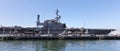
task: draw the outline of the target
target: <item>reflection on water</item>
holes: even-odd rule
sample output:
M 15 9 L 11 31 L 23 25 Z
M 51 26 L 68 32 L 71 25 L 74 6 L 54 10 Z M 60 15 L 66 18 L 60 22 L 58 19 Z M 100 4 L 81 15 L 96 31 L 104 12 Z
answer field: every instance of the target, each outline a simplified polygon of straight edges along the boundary
M 30 40 L 24 41 L 26 40 L 22 41 L 23 40 L 19 41 L 0 41 L 0 51 L 119 51 L 120 49 L 120 40 Z

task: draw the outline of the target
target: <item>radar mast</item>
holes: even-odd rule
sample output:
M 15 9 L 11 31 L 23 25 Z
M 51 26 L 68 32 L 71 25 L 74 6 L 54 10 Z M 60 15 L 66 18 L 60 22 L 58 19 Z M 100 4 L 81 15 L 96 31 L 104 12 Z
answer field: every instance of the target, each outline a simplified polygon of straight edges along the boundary
M 60 10 L 56 9 L 56 17 L 55 18 L 57 22 L 61 22 L 60 21 L 61 16 L 59 15 L 59 11 Z
M 39 18 L 40 20 L 40 15 L 38 13 L 37 18 L 37 23 L 36 21 L 37 25 L 37 28 L 39 26 L 40 22 Z

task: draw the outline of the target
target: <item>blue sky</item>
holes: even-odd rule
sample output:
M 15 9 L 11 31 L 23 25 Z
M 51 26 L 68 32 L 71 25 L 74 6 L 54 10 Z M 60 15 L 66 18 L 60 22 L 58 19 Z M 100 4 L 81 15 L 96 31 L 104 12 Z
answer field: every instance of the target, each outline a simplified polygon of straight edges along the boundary
M 24 27 L 31 26 L 36 26 L 35 21 L 36 23 L 36 15 L 39 14 L 41 15 L 41 20 L 40 18 L 41 22 L 42 22 L 47 19 L 53 19 L 56 15 L 55 16 L 55 11 L 57 8 L 61 11 L 58 13 L 62 16 L 61 21 L 61 22 L 66 23 L 68 27 L 78 27 L 95 28 L 112 28 L 119 29 L 120 27 L 120 0 L 0 0 L 0 25 L 11 26 L 16 26 L 14 25 L 22 26 L 26 26 Z

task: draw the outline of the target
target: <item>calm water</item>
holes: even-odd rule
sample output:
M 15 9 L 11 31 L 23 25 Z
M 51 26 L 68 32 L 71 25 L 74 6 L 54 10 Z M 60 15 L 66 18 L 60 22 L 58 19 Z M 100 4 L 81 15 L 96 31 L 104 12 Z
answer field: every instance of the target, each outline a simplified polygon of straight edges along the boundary
M 120 51 L 120 40 L 33 40 L 35 41 L 30 40 L 24 41 L 26 40 L 22 41 L 23 40 L 19 41 L 0 41 L 0 51 Z

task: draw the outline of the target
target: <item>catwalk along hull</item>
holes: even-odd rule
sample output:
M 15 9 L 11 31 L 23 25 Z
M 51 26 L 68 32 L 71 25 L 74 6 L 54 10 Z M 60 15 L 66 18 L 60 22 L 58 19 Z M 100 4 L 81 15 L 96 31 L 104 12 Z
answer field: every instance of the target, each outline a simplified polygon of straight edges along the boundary
M 100 34 L 98 35 L 103 34 L 108 34 L 112 31 L 116 31 L 113 29 L 86 29 L 88 30 L 88 34 L 98 34 L 96 35 Z

